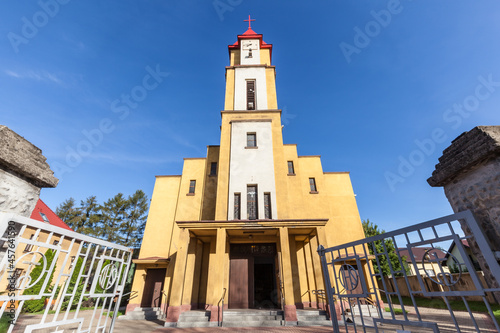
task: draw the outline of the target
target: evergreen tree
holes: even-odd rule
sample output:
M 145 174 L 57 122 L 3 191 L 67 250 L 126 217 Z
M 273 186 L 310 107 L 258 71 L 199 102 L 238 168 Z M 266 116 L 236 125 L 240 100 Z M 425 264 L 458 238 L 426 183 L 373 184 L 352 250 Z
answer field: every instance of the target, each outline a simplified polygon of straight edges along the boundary
M 381 240 L 370 243 L 368 246 L 370 254 L 374 254 L 376 249 L 376 253 L 383 253 L 386 249 L 388 254 L 389 261 L 386 255 L 379 255 L 378 258 L 379 263 L 382 270 L 382 275 L 386 276 L 390 276 L 391 274 L 389 263 L 390 260 L 392 267 L 393 271 L 401 273 L 395 273 L 395 276 L 403 276 L 402 269 L 393 241 L 390 239 L 384 239 L 386 240 Z M 378 228 L 378 226 L 369 221 L 369 219 L 362 222 L 363 229 L 366 237 L 370 237 L 378 235 L 385 233 L 385 231 Z M 375 273 L 379 274 L 379 268 L 377 264 L 377 259 L 372 260 Z M 401 260 L 404 266 L 403 268 L 408 272 L 408 269 L 405 265 L 405 257 L 402 257 Z M 385 250 L 384 247 L 384 243 L 385 245 Z
M 78 233 L 81 228 L 79 224 L 81 212 L 79 208 L 75 207 L 75 199 L 71 197 L 59 205 L 56 209 L 56 214 L 71 228 Z
M 122 239 L 122 227 L 125 220 L 126 222 L 128 215 L 127 217 L 128 200 L 124 198 L 123 193 L 119 193 L 113 197 L 107 200 L 102 207 L 102 213 L 101 228 L 100 236 L 105 239 L 111 242 L 117 243 L 121 243 Z
M 148 199 L 145 193 L 141 190 L 137 190 L 133 195 L 128 197 L 127 214 L 127 219 L 123 223 L 121 227 L 122 236 L 122 240 L 120 243 L 125 246 L 136 248 L 140 247 L 147 217 L 148 205 Z
M 101 218 L 101 206 L 99 205 L 95 196 L 91 196 L 80 202 L 80 207 L 75 207 L 75 200 L 72 198 L 65 200 L 56 210 L 56 214 L 71 228 L 76 232 L 77 232 L 92 236 L 100 236 L 99 224 L 98 224 Z

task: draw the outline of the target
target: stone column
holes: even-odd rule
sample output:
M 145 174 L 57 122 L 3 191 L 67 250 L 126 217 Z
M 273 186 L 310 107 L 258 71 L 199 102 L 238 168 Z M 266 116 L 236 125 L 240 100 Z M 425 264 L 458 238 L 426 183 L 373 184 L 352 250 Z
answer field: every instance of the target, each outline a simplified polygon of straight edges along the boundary
M 454 211 L 458 212 L 466 210 L 471 210 L 475 216 L 480 227 L 483 231 L 491 248 L 498 260 L 500 251 L 500 126 L 478 126 L 456 138 L 449 147 L 444 150 L 434 171 L 428 182 L 432 187 L 443 187 L 446 195 Z M 499 278 L 492 275 L 474 239 L 470 239 L 469 244 L 473 253 L 477 258 L 484 273 L 486 280 L 490 287 L 500 288 Z M 465 234 L 470 235 L 471 231 L 462 223 Z M 495 293 L 495 297 L 500 301 L 500 293 Z
M 41 150 L 25 139 L 5 126 L 0 125 L 0 212 L 15 213 L 29 218 L 39 198 L 41 188 L 46 187 L 56 187 L 58 179 L 54 177 L 53 173 L 46 161 Z

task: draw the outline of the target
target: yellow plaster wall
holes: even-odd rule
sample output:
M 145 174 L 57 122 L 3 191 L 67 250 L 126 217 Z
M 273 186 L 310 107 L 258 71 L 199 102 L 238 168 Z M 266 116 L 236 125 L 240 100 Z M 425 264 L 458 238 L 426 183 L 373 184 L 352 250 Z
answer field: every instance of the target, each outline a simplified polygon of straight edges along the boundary
M 225 104 L 224 109 L 227 110 L 234 110 L 234 100 L 235 78 L 235 69 L 233 68 L 227 68 L 226 71 L 226 81 L 225 100 Z
M 205 183 L 203 193 L 201 217 L 202 220 L 215 220 L 215 214 L 217 191 L 217 186 L 218 170 L 216 176 L 210 175 L 211 169 L 211 163 L 216 162 L 219 168 L 219 154 L 220 146 L 208 146 L 207 151 L 206 167 L 205 168 Z
M 144 258 L 156 256 L 168 258 L 170 255 L 168 246 L 157 246 L 160 244 L 166 245 L 170 244 L 172 232 L 174 225 L 174 219 L 177 206 L 181 176 L 157 176 L 152 197 L 151 203 L 142 243 L 139 258 Z
M 265 71 L 266 73 L 267 98 L 268 104 L 268 109 L 278 109 L 276 90 L 275 73 L 275 68 L 273 67 L 267 67 Z
M 230 66 L 240 65 L 240 50 L 230 50 Z
M 270 66 L 271 64 L 270 53 L 270 49 L 260 49 L 260 56 L 261 64 L 266 64 L 264 65 Z

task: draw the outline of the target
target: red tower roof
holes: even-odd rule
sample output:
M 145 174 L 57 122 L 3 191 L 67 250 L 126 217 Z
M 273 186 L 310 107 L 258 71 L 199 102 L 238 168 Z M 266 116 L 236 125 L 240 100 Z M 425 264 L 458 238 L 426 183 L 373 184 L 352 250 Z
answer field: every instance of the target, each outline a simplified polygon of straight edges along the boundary
M 270 49 L 270 54 L 272 57 L 272 44 L 267 44 L 267 43 L 263 41 L 263 35 L 259 34 L 252 30 L 251 26 L 251 22 L 256 20 L 255 19 L 251 19 L 249 14 L 249 16 L 248 20 L 244 20 L 244 21 L 249 23 L 248 29 L 242 34 L 237 36 L 238 40 L 233 44 L 228 46 L 229 52 L 233 49 L 239 49 L 240 47 L 240 40 L 245 39 L 259 39 L 260 41 L 260 48 L 263 49 Z

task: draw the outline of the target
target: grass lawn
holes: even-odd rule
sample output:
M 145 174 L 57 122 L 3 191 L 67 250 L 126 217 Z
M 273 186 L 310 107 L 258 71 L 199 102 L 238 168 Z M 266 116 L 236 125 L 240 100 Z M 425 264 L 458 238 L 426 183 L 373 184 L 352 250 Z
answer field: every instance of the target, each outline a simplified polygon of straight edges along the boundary
M 448 309 L 445 302 L 441 299 L 434 299 L 415 297 L 415 301 L 418 307 L 423 307 L 441 309 Z M 468 303 L 471 311 L 476 312 L 488 312 L 487 308 L 484 302 L 476 301 L 469 301 Z M 468 311 L 463 301 L 457 301 L 449 300 L 450 305 L 453 310 L 462 311 Z M 490 306 L 496 319 L 499 324 L 500 322 L 500 304 L 491 304 Z M 413 306 L 413 303 L 410 297 L 402 297 L 403 303 L 404 305 Z M 393 304 L 399 304 L 399 300 L 396 296 L 391 298 Z M 387 305 L 387 300 L 385 297 L 384 301 Z

